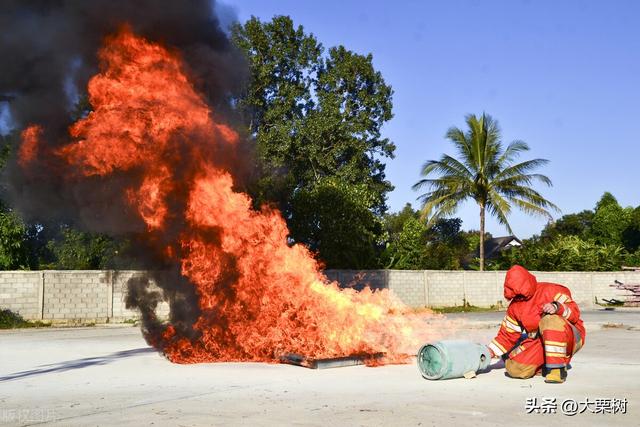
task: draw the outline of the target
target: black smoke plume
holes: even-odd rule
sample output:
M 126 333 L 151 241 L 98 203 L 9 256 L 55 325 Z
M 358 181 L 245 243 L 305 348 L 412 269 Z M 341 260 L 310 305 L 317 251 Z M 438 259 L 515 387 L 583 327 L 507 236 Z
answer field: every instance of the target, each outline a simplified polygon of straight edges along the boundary
M 3 0 L 0 4 L 0 55 L 2 62 L 0 69 L 0 95 L 16 95 L 11 104 L 11 112 L 19 127 L 31 122 L 46 123 L 48 128 L 64 127 L 68 123 L 69 99 L 66 89 L 70 85 L 80 90 L 86 87 L 88 80 L 97 70 L 96 53 L 106 35 L 113 33 L 124 23 L 128 23 L 136 33 L 149 39 L 178 49 L 191 68 L 191 77 L 199 87 L 201 93 L 205 93 L 213 106 L 224 106 L 224 100 L 238 83 L 238 73 L 242 67 L 238 56 L 234 52 L 213 11 L 213 3 L 209 0 Z
M 71 113 L 77 100 L 74 94 L 83 93 L 89 80 L 98 70 L 97 52 L 107 35 L 114 33 L 126 22 L 135 33 L 179 51 L 188 68 L 189 77 L 217 114 L 230 116 L 231 112 L 229 100 L 235 97 L 243 84 L 246 68 L 242 57 L 233 47 L 220 25 L 214 11 L 214 3 L 208 0 L 4 0 L 0 4 L 0 59 L 0 99 L 8 100 L 12 119 L 19 130 L 33 123 L 43 125 L 45 142 L 51 147 L 68 141 L 67 127 L 76 119 Z M 65 219 L 74 219 L 80 210 L 79 222 L 96 231 L 117 233 L 131 224 L 117 212 L 122 208 L 86 198 L 111 199 L 103 194 L 92 194 L 90 187 L 78 189 L 71 195 L 57 184 L 49 169 L 39 186 L 28 185 L 20 181 L 16 173 L 9 173 L 11 198 L 16 206 L 28 220 L 41 220 L 43 211 L 47 211 L 46 220 L 58 214 Z M 117 190 L 118 184 L 101 188 L 101 192 Z M 86 205 L 91 206 L 90 212 L 82 217 Z M 105 215 L 95 217 L 99 211 L 105 211 Z
M 232 110 L 230 100 L 237 96 L 246 76 L 246 67 L 242 57 L 232 46 L 215 15 L 213 2 L 208 0 L 4 0 L 0 4 L 0 102 L 8 103 L 15 127 L 19 130 L 33 124 L 42 125 L 44 133 L 42 139 L 46 146 L 53 148 L 69 141 L 68 128 L 75 118 L 72 113 L 75 104 L 84 92 L 90 79 L 98 70 L 97 53 L 105 38 L 126 24 L 137 34 L 178 51 L 185 62 L 190 79 L 218 116 L 224 115 L 231 120 Z M 122 189 L 133 180 L 141 179 L 135 172 L 107 178 L 91 178 L 71 184 L 63 179 L 64 167 L 51 158 L 38 158 L 28 175 L 23 173 L 14 158 L 5 168 L 2 179 L 8 194 L 2 195 L 30 222 L 71 224 L 86 231 L 104 233 L 130 239 L 133 253 L 141 268 L 162 272 L 150 276 L 163 290 L 163 297 L 171 302 L 175 326 L 188 328 L 197 315 L 197 305 L 192 286 L 179 275 L 179 265 L 166 265 L 158 251 L 158 245 L 136 237 L 143 233 L 145 225 L 122 201 Z M 153 312 L 160 298 L 157 292 L 149 291 L 149 276 L 130 280 L 127 305 L 141 309 L 147 331 L 158 326 Z M 180 213 L 166 233 L 178 233 L 182 226 Z M 173 208 L 177 211 L 184 209 L 184 195 L 177 194 Z M 241 170 L 240 165 L 226 170 Z

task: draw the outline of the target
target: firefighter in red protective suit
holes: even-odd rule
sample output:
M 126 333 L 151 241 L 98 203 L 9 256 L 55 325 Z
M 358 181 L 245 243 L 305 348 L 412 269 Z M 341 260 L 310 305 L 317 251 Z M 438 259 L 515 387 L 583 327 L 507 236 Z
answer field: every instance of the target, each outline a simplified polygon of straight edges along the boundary
M 570 291 L 562 285 L 550 283 L 537 282 L 536 278 L 523 267 L 516 265 L 507 272 L 504 285 L 504 298 L 511 301 L 498 333 L 488 346 L 493 357 L 503 357 L 507 373 L 512 378 L 529 378 L 541 372 L 545 377 L 545 383 L 563 383 L 567 375 L 566 368 L 573 355 L 584 345 L 585 331 L 578 306 L 572 299 Z

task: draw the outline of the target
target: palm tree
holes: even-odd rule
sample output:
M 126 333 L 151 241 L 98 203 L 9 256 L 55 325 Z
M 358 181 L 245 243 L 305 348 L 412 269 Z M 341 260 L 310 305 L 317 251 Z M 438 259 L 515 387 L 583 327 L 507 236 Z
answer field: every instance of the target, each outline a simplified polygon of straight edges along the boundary
M 458 152 L 458 158 L 445 154 L 438 160 L 429 160 L 423 166 L 421 172 L 422 179 L 413 186 L 414 190 L 427 189 L 426 193 L 421 194 L 418 198 L 422 203 L 421 215 L 431 224 L 439 218 L 454 214 L 460 203 L 470 198 L 475 200 L 480 208 L 480 271 L 484 270 L 484 250 L 485 216 L 486 211 L 495 216 L 500 224 L 505 225 L 509 233 L 513 234 L 508 218 L 513 205 L 528 214 L 552 218 L 547 209 L 560 210 L 530 186 L 536 181 L 552 187 L 551 180 L 546 176 L 531 172 L 549 161 L 544 159 L 535 159 L 517 163 L 513 163 L 520 153 L 530 150 L 526 142 L 515 140 L 503 148 L 500 129 L 496 120 L 484 113 L 479 117 L 472 115 L 466 115 L 467 132 L 455 127 L 449 129 L 446 136 L 454 145 Z

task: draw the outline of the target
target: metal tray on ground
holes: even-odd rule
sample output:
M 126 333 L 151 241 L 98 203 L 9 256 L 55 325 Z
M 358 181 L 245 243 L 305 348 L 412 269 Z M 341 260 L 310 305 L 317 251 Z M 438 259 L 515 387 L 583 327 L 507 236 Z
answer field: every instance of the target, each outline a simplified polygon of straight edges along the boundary
M 375 360 L 380 359 L 384 356 L 384 353 L 366 354 L 353 355 L 349 356 L 333 358 L 313 359 L 298 354 L 291 353 L 280 356 L 280 362 L 313 369 L 324 369 L 363 365 L 366 360 L 373 359 Z

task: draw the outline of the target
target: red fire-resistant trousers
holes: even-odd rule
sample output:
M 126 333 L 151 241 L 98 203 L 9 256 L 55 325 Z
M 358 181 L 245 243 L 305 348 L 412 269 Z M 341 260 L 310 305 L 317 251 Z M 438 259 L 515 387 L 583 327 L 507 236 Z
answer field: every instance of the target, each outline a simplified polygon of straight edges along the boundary
M 562 317 L 558 315 L 545 315 L 540 319 L 538 335 L 534 338 L 527 338 L 510 353 L 505 365 L 508 375 L 515 378 L 529 378 L 540 372 L 545 365 L 547 369 L 566 367 L 572 356 L 583 346 L 583 340 L 578 330 Z

